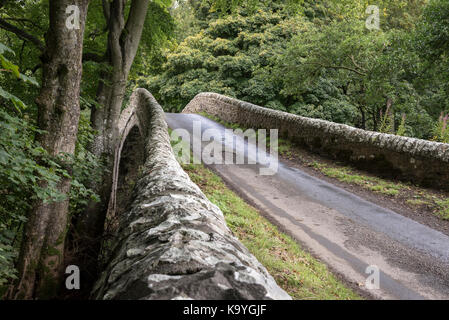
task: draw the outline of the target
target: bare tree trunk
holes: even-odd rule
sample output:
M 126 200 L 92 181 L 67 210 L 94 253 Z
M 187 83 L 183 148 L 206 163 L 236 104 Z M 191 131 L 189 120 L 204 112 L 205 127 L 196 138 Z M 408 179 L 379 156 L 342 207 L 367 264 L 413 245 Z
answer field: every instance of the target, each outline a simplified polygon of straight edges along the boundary
M 91 147 L 91 152 L 102 159 L 105 165 L 105 171 L 100 183 L 92 188 L 100 195 L 101 202 L 97 203 L 91 202 L 86 211 L 77 225 L 77 232 L 81 242 L 80 247 L 82 251 L 82 262 L 89 264 L 85 268 L 86 276 L 93 282 L 97 273 L 97 260 L 101 244 L 100 238 L 103 232 L 112 184 L 112 174 L 115 148 L 118 140 L 118 123 L 125 94 L 126 86 L 130 70 L 136 54 L 141 37 L 148 8 L 149 0 L 132 0 L 128 17 L 125 23 L 125 8 L 126 0 L 115 0 L 111 2 L 103 1 L 104 14 L 107 21 L 109 30 L 108 37 L 108 45 L 106 55 L 112 71 L 103 74 L 98 87 L 97 101 L 101 107 L 92 109 L 91 122 L 97 133 Z
M 50 23 L 46 38 L 46 48 L 42 58 L 43 66 L 42 88 L 36 102 L 38 106 L 38 120 L 39 128 L 46 131 L 36 139 L 50 155 L 57 156 L 64 153 L 73 154 L 77 136 L 80 108 L 79 104 L 80 84 L 82 72 L 82 51 L 85 20 L 89 0 L 50 0 Z M 8 297 L 14 299 L 51 298 L 56 295 L 60 287 L 63 268 L 64 246 L 67 227 L 70 183 L 70 179 L 62 177 L 58 187 L 60 193 L 67 195 L 66 200 L 54 203 L 45 203 L 41 201 L 37 201 L 29 215 L 24 233 L 18 267 L 19 274 L 18 281 L 10 288 Z M 71 29 L 66 26 L 66 20 L 72 13 L 66 13 L 66 8 L 71 5 L 76 5 L 79 10 L 79 28 Z M 68 165 L 62 162 L 63 167 Z

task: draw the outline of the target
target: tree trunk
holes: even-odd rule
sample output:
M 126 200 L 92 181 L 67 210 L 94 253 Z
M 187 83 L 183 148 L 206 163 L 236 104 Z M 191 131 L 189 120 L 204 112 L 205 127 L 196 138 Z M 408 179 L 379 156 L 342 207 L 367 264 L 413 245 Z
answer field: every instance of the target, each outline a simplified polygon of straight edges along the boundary
M 100 183 L 92 187 L 100 196 L 101 201 L 97 203 L 91 202 L 77 225 L 77 233 L 80 238 L 79 246 L 82 252 L 81 260 L 86 264 L 84 277 L 87 277 L 90 282 L 94 281 L 98 272 L 97 267 L 97 260 L 101 245 L 101 237 L 104 230 L 104 224 L 108 207 L 112 184 L 112 174 L 114 162 L 114 154 L 118 138 L 118 123 L 125 94 L 126 86 L 130 70 L 136 54 L 141 37 L 148 7 L 149 0 L 132 0 L 131 7 L 125 24 L 125 8 L 126 0 L 114 0 L 111 2 L 103 1 L 104 14 L 107 21 L 109 30 L 108 37 L 108 45 L 106 55 L 111 71 L 103 73 L 97 90 L 97 101 L 100 106 L 99 108 L 93 108 L 91 115 L 91 124 L 96 131 L 96 135 L 90 149 L 91 152 L 102 159 L 105 166 L 105 170 Z
M 375 109 L 372 109 L 373 127 L 373 131 L 378 131 L 378 118 L 379 110 L 377 108 L 373 108 Z
M 82 51 L 85 20 L 89 0 L 51 0 L 50 5 L 50 22 L 49 29 L 46 35 L 46 48 L 42 58 L 43 66 L 42 87 L 36 102 L 38 106 L 38 122 L 39 128 L 46 131 L 36 139 L 50 155 L 57 156 L 64 153 L 73 154 L 77 137 L 78 125 L 80 110 L 79 102 L 80 84 L 82 72 Z M 19 276 L 17 282 L 9 289 L 9 298 L 14 299 L 50 298 L 55 297 L 60 287 L 63 268 L 64 246 L 67 227 L 70 183 L 70 179 L 61 177 L 57 190 L 68 197 L 63 201 L 54 203 L 35 202 L 29 214 L 24 233 L 18 265 Z M 72 14 L 65 11 L 70 4 L 79 7 L 79 29 L 69 29 L 66 25 L 66 21 Z M 70 170 L 66 163 L 61 163 L 65 168 Z
M 366 118 L 365 111 L 363 106 L 358 106 L 359 111 L 361 116 L 360 128 L 364 130 L 366 129 Z

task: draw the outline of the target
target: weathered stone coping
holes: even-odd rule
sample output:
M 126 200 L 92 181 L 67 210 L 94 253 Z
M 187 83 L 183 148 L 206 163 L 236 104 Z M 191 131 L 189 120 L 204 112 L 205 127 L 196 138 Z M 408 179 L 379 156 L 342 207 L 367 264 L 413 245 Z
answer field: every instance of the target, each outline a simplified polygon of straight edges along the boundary
M 212 204 L 183 170 L 175 158 L 171 147 L 163 110 L 151 94 L 143 89 L 138 89 L 134 93 L 121 121 L 121 128 L 124 138 L 132 125 L 138 125 L 146 144 L 146 160 L 143 173 L 134 190 L 134 199 L 129 211 L 120 218 L 120 227 L 117 233 L 117 243 L 110 261 L 95 286 L 92 295 L 95 299 L 290 299 L 289 295 L 278 286 L 267 271 L 230 231 L 219 208 Z
M 449 144 L 440 143 L 424 140 L 358 129 L 350 126 L 317 119 L 308 118 L 288 113 L 262 107 L 215 93 L 199 93 L 185 108 L 182 113 L 192 113 L 205 112 L 228 122 L 236 123 L 248 128 L 279 129 L 280 136 L 287 137 L 316 152 L 335 159 L 349 161 L 365 169 L 416 182 L 429 186 L 449 189 Z

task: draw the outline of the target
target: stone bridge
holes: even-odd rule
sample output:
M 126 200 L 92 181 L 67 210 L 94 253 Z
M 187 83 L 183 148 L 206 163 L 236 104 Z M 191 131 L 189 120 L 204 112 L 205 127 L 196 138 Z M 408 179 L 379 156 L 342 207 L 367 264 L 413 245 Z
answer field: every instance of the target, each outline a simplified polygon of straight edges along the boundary
M 313 119 L 262 107 L 214 93 L 199 93 L 185 108 L 182 113 L 192 113 L 205 112 L 227 122 L 239 124 L 243 127 L 248 128 L 279 129 L 279 135 L 313 151 L 329 158 L 351 163 L 356 166 L 371 172 L 412 182 L 427 186 L 449 190 L 449 144 L 364 130 L 345 125 L 318 119 Z
M 122 151 L 131 136 L 137 135 L 145 151 L 143 171 L 134 189 L 134 197 L 131 206 L 118 216 L 118 240 L 110 261 L 94 288 L 93 297 L 97 299 L 286 299 L 290 298 L 275 282 L 265 269 L 233 235 L 226 225 L 222 212 L 210 202 L 182 169 L 175 158 L 171 146 L 163 110 L 151 94 L 143 89 L 137 89 L 132 95 L 128 108 L 122 112 L 120 123 L 120 142 L 116 150 L 112 193 L 108 211 L 112 216 L 117 209 L 116 197 Z M 249 128 L 279 129 L 280 136 L 286 137 L 314 151 L 333 158 L 351 162 L 374 171 L 391 174 L 404 179 L 448 189 L 449 173 L 449 145 L 440 143 L 367 131 L 321 120 L 306 118 L 257 106 L 214 93 L 203 93 L 196 96 L 183 111 L 189 113 L 206 112 L 228 122 L 236 123 Z
M 121 140 L 116 152 L 116 163 L 114 171 L 114 190 L 111 198 L 110 215 L 115 209 L 116 192 L 120 163 L 120 155 L 130 132 L 137 127 L 145 144 L 145 161 L 143 172 L 134 189 L 134 199 L 130 208 L 119 216 L 118 239 L 110 261 L 95 286 L 92 295 L 96 299 L 290 299 L 289 295 L 281 289 L 267 271 L 247 249 L 243 246 L 226 225 L 223 214 L 220 209 L 211 203 L 183 170 L 175 158 L 171 146 L 163 110 L 151 94 L 143 89 L 138 89 L 133 94 L 128 108 L 123 111 L 120 123 Z

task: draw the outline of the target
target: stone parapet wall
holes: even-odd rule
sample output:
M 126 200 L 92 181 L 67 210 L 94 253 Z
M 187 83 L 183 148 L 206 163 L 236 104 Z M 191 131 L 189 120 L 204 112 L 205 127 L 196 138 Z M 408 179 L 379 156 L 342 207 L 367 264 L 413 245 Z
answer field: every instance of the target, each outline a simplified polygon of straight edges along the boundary
M 130 119 L 121 119 L 122 132 L 130 131 L 126 124 L 134 123 L 138 125 L 146 143 L 146 161 L 143 169 L 143 173 L 134 190 L 134 199 L 129 211 L 120 218 L 120 225 L 117 235 L 118 240 L 110 261 L 96 284 L 92 294 L 95 299 L 290 299 L 289 295 L 278 286 L 268 272 L 232 234 L 225 222 L 224 217 L 220 209 L 211 203 L 183 170 L 175 158 L 170 142 L 163 110 L 151 94 L 142 89 L 137 89 L 134 93 L 126 113 Z
M 449 189 L 449 144 L 440 143 L 388 134 L 384 134 L 355 128 L 347 125 L 334 123 L 324 120 L 308 118 L 262 107 L 214 93 L 200 93 L 184 108 L 183 113 L 193 113 L 204 112 L 217 117 L 227 122 L 236 123 L 247 128 L 279 129 L 279 136 L 285 137 L 318 153 L 332 158 L 351 162 L 357 166 L 375 172 L 411 181 L 429 186 Z

